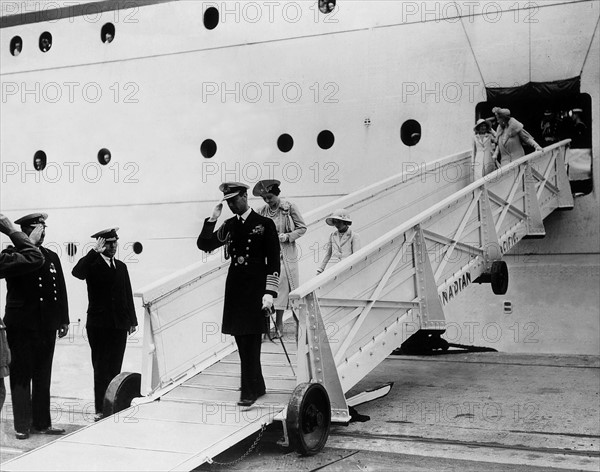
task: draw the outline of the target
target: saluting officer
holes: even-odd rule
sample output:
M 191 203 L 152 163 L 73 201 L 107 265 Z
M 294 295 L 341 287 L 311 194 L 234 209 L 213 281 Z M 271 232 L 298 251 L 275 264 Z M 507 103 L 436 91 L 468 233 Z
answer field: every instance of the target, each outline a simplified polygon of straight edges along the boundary
M 106 391 L 112 379 L 121 372 L 128 333 L 132 334 L 138 326 L 134 305 L 130 279 L 125 263 L 115 258 L 118 242 L 117 228 L 110 228 L 98 232 L 90 237 L 97 239 L 97 243 L 75 266 L 72 271 L 73 276 L 86 281 L 89 301 L 86 326 L 94 371 L 95 422 L 103 417 L 103 402 Z
M 67 335 L 69 322 L 67 294 L 62 269 L 58 255 L 52 251 L 41 246 L 44 241 L 47 213 L 33 213 L 14 221 L 41 251 L 44 257 L 44 263 L 42 267 L 25 275 L 6 277 L 7 291 L 5 317 L 8 341 L 12 356 L 10 381 L 15 430 L 17 439 L 28 439 L 30 432 L 44 434 L 62 434 L 65 430 L 51 427 L 50 406 L 50 392 L 52 363 L 57 332 L 59 339 Z M 16 249 L 10 246 L 2 253 L 11 255 Z M 44 229 L 40 232 L 34 229 L 40 226 Z
M 267 392 L 260 364 L 260 357 L 262 334 L 267 332 L 267 326 L 264 309 L 271 310 L 273 306 L 273 297 L 277 296 L 280 267 L 280 248 L 278 235 L 273 221 L 254 212 L 247 204 L 247 185 L 237 182 L 225 182 L 219 188 L 234 216 L 226 220 L 216 232 L 214 228 L 222 210 L 222 203 L 217 204 L 211 217 L 206 219 L 197 243 L 199 249 L 208 252 L 225 245 L 225 258 L 231 258 L 225 289 L 222 333 L 235 336 L 241 363 L 241 396 L 238 406 L 249 406 Z

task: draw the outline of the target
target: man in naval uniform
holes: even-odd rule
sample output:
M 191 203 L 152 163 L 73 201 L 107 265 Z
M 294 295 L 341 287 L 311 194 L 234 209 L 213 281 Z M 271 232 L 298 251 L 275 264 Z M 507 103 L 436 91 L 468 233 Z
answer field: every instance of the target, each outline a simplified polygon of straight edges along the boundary
M 0 233 L 6 234 L 11 240 L 14 245 L 14 250 L 11 254 L 0 253 L 0 278 L 24 274 L 40 268 L 44 263 L 44 258 L 40 250 L 31 241 L 26 234 L 18 230 L 9 219 L 0 213 Z M 6 391 L 4 379 L 9 374 L 10 354 L 6 337 L 6 328 L 1 318 L 0 321 L 0 412 L 2 409 L 6 395 Z M 33 231 L 37 234 L 31 236 L 38 240 L 43 228 L 39 226 Z
M 241 363 L 241 397 L 238 405 L 246 407 L 252 405 L 258 398 L 266 393 L 266 389 L 260 363 L 260 356 L 262 336 L 267 327 L 265 311 L 269 312 L 273 306 L 273 297 L 277 296 L 280 267 L 280 246 L 277 232 L 273 221 L 256 213 L 248 206 L 247 185 L 236 182 L 227 182 L 218 187 L 234 216 L 223 223 L 218 230 L 213 231 L 222 210 L 222 202 L 216 206 L 211 217 L 206 219 L 197 241 L 198 249 L 208 252 L 225 245 L 225 258 L 231 258 L 225 289 L 222 333 L 235 336 Z
M 119 228 L 110 228 L 98 232 L 91 236 L 97 240 L 96 244 L 75 266 L 72 271 L 73 276 L 86 281 L 89 301 L 86 328 L 91 351 L 92 363 L 94 372 L 95 422 L 103 417 L 103 401 L 108 386 L 113 378 L 121 372 L 128 334 L 133 334 L 138 326 L 134 305 L 130 279 L 125 263 L 115 258 L 118 237 L 117 232 Z
M 15 221 L 43 254 L 44 264 L 38 269 L 23 275 L 6 277 L 7 288 L 6 305 L 4 322 L 7 328 L 7 337 L 12 356 L 10 381 L 15 432 L 17 439 L 28 439 L 30 432 L 45 434 L 62 434 L 65 430 L 51 427 L 50 406 L 50 392 L 52 363 L 57 332 L 59 339 L 67 335 L 69 322 L 67 295 L 63 273 L 58 255 L 49 249 L 42 247 L 45 235 L 45 223 L 48 215 L 44 213 L 34 213 L 23 217 Z M 14 254 L 15 248 L 9 246 L 2 254 L 9 255 Z M 33 231 L 41 226 L 42 230 Z

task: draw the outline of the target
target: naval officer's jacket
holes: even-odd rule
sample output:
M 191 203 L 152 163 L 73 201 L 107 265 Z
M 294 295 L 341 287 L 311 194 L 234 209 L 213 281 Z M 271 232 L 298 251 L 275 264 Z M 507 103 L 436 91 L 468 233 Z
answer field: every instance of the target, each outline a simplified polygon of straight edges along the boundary
M 44 257 L 44 264 L 38 269 L 21 276 L 7 277 L 6 282 L 7 288 L 6 305 L 4 321 L 7 327 L 28 330 L 58 330 L 61 324 L 69 324 L 68 305 L 66 287 L 61 264 L 58 256 L 55 252 L 43 247 L 39 247 Z M 11 246 L 3 251 L 4 254 L 11 254 L 16 249 Z
M 101 254 L 91 249 L 86 256 L 82 257 L 72 270 L 72 275 L 81 280 L 86 280 L 89 304 L 88 305 L 86 327 L 95 327 L 121 329 L 127 330 L 133 326 L 138 326 L 133 299 L 131 284 L 126 264 L 114 258 L 115 270 L 110 267 L 103 258 Z
M 233 335 L 260 334 L 266 331 L 266 319 L 262 309 L 262 297 L 266 292 L 276 298 L 279 280 L 280 266 L 280 246 L 277 232 L 273 221 L 256 213 L 252 210 L 244 223 L 239 222 L 237 215 L 225 221 L 218 230 L 214 231 L 216 223 L 206 220 L 197 241 L 198 248 L 208 252 L 225 245 L 226 256 L 231 259 L 225 289 L 222 333 Z

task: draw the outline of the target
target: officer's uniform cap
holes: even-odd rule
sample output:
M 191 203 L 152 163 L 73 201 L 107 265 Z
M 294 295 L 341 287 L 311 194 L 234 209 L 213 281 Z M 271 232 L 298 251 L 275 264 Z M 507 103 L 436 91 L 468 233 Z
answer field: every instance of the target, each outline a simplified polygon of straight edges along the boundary
M 115 241 L 118 240 L 117 230 L 118 232 L 119 228 L 117 227 L 112 227 L 114 228 L 110 228 L 102 230 L 92 235 L 91 237 L 96 239 L 100 238 L 104 238 L 107 242 L 111 241 Z
M 249 188 L 249 186 L 245 184 L 238 182 L 224 182 L 219 186 L 219 190 L 224 193 L 223 200 L 227 200 L 236 196 Z
M 253 189 L 253 195 L 262 197 L 266 194 L 271 193 L 274 187 L 278 187 L 281 182 L 275 179 L 270 179 L 266 180 L 262 180 L 257 183 Z
M 48 214 L 44 213 L 34 213 L 22 217 L 15 221 L 15 224 L 19 224 L 21 227 L 32 226 L 39 224 L 46 226 L 46 219 L 48 218 Z

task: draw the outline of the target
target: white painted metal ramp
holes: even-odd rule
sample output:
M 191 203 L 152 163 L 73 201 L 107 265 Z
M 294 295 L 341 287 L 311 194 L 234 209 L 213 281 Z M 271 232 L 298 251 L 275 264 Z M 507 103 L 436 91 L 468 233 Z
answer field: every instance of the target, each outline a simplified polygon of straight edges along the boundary
M 137 405 L 23 455 L 2 465 L 2 471 L 26 471 L 50 469 L 65 471 L 108 471 L 190 470 L 273 422 L 274 417 L 284 409 L 296 384 L 295 380 L 280 343 L 264 342 L 261 360 L 268 393 L 248 409 L 237 406 L 240 367 L 237 352 L 229 355 L 209 368 L 173 389 L 158 400 Z M 295 343 L 289 343 L 288 353 L 295 359 Z
M 574 207 L 564 162 L 567 140 L 520 159 L 471 184 L 469 175 L 470 153 L 463 153 L 426 164 L 417 171 L 394 176 L 305 214 L 309 230 L 302 239 L 300 267 L 302 274 L 315 273 L 315 254 L 308 249 L 325 240 L 330 230 L 323 222 L 337 207 L 349 208 L 366 244 L 364 248 L 316 277 L 305 276 L 309 279 L 289 295 L 301 319 L 298 349 L 290 339 L 287 344 L 296 365 L 294 376 L 280 344 L 263 343 L 262 365 L 268 393 L 247 410 L 237 407 L 240 366 L 233 339 L 220 333 L 224 281 L 229 263 L 218 254 L 140 291 L 146 312 L 141 399 L 130 408 L 1 465 L 5 471 L 46 470 L 58 467 L 62 470 L 192 470 L 277 419 L 283 421 L 286 433 L 295 426 L 290 417 L 311 420 L 324 413 L 322 398 L 317 395 L 308 410 L 290 402 L 294 388 L 304 386 L 326 392 L 328 413 L 332 422 L 349 421 L 345 394 L 406 339 L 419 332 L 441 334 L 445 329 L 444 307 L 472 283 L 491 281 L 495 291 L 506 283 L 508 275 L 493 270 L 502 264 L 501 257 L 524 237 L 542 237 L 545 233 L 543 219 L 555 210 Z M 458 180 L 439 180 L 449 168 L 466 170 Z

